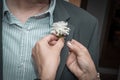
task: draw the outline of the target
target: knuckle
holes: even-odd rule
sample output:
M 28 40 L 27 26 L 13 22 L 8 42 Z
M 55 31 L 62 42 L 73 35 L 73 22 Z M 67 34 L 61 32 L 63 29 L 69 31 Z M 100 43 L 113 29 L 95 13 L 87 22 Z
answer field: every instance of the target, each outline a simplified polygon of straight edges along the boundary
M 79 50 L 76 46 L 72 46 L 74 47 L 71 47 L 71 49 L 76 51 Z
M 88 52 L 88 50 L 85 46 L 84 48 L 82 48 L 84 52 Z
M 82 44 L 79 45 L 79 46 L 82 50 L 86 52 L 87 50 L 86 46 Z
M 62 42 L 56 45 L 60 48 L 62 48 L 64 45 L 64 43 Z
M 35 57 L 35 53 L 32 53 L 31 57 L 32 55 L 33 59 Z
M 89 55 L 89 52 L 87 48 L 85 48 L 84 47 L 83 52 L 86 57 Z
M 40 44 L 38 40 L 35 44 L 35 46 L 38 46 Z
M 40 41 L 37 41 L 35 44 L 35 48 L 40 47 L 41 44 Z
M 35 56 L 35 48 L 32 48 L 32 56 Z
M 34 50 L 36 49 L 32 48 L 32 54 L 36 51 Z

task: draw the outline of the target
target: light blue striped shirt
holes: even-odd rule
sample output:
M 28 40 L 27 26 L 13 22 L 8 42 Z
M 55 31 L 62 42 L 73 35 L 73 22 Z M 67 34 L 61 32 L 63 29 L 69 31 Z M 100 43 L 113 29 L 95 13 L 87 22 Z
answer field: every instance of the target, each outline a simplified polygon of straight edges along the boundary
M 4 80 L 35 80 L 33 79 L 37 78 L 37 72 L 32 59 L 31 55 L 32 49 L 37 41 L 39 40 L 46 35 L 49 34 L 50 30 L 50 26 L 52 25 L 53 21 L 53 12 L 56 4 L 56 0 L 51 0 L 51 3 L 49 9 L 45 12 L 41 14 L 36 15 L 32 17 L 31 17 L 23 24 L 11 13 L 7 7 L 6 3 L 4 2 L 3 20 L 2 22 L 3 24 L 3 29 L 2 34 L 3 32 L 3 76 Z

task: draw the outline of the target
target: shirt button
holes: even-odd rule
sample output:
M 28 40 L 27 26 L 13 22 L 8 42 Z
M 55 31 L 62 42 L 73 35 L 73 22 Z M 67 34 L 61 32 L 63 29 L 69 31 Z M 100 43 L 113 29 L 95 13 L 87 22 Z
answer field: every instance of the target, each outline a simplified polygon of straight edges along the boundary
M 25 65 L 22 63 L 20 64 L 19 64 L 18 68 L 21 68 Z

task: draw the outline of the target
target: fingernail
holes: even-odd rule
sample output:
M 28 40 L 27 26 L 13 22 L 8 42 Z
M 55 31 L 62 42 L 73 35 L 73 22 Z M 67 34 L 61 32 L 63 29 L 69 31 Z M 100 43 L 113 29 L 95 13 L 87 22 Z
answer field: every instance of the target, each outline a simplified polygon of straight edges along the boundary
M 69 41 L 66 43 L 70 46 L 72 46 L 71 42 Z

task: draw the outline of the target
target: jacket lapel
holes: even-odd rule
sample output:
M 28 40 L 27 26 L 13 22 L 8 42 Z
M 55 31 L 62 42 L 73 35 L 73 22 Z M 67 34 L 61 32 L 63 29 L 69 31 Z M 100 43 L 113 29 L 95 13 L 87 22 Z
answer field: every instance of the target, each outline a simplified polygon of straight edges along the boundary
M 59 60 L 61 60 L 60 63 L 56 76 L 56 79 L 54 80 L 60 80 L 62 73 L 66 64 L 66 62 L 68 55 L 69 50 L 66 44 L 68 40 L 69 42 L 73 37 L 73 35 L 74 27 L 70 27 L 71 31 L 70 30 L 69 36 L 66 36 L 65 41 L 64 47 L 63 48 L 61 52 L 61 56 L 60 54 L 61 59 Z
M 3 65 L 2 67 L 3 64 L 2 53 L 2 0 L 0 0 L 0 80 L 3 80 L 3 76 L 2 71 L 3 67 L 2 69 Z
M 61 21 L 66 21 L 70 19 L 70 17 L 68 13 L 64 7 L 62 3 L 63 0 L 56 0 L 56 5 L 53 15 L 54 13 L 54 22 Z
M 59 67 L 56 75 L 56 79 L 54 80 L 60 80 L 61 76 L 65 66 L 67 57 L 68 55 L 69 50 L 66 44 L 67 41 L 71 40 L 73 36 L 74 28 L 71 24 L 69 24 L 69 21 L 70 17 L 68 13 L 64 7 L 62 3 L 62 0 L 56 0 L 56 5 L 54 13 L 54 22 L 61 21 L 63 21 L 68 22 L 68 28 L 69 26 L 71 30 L 70 31 L 69 36 L 65 37 L 65 45 L 62 50 L 61 54 L 60 58 L 61 56 L 61 59 Z

